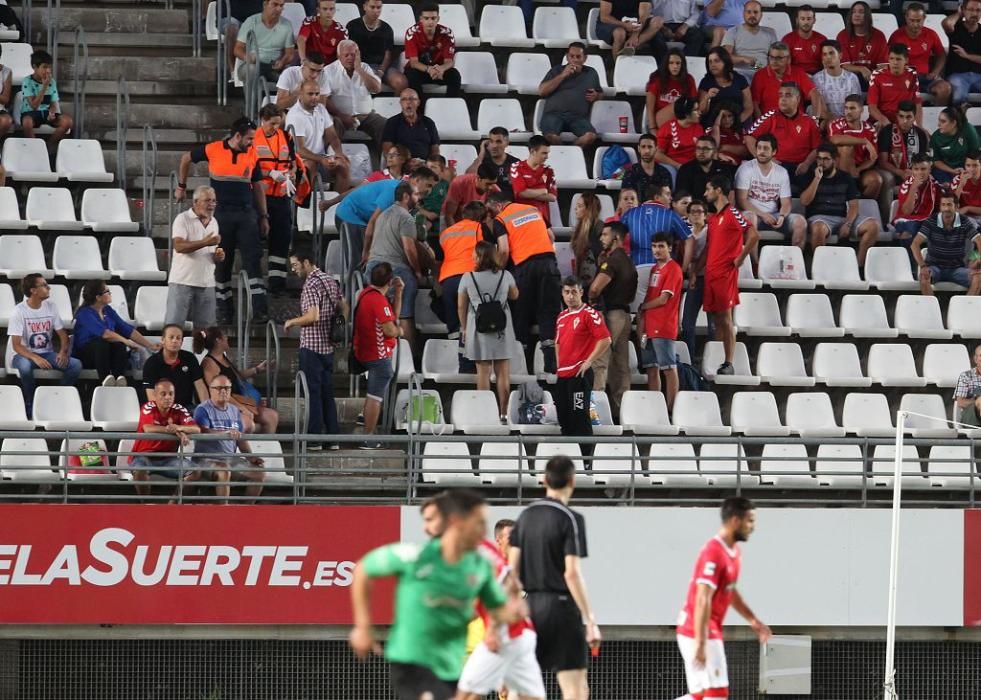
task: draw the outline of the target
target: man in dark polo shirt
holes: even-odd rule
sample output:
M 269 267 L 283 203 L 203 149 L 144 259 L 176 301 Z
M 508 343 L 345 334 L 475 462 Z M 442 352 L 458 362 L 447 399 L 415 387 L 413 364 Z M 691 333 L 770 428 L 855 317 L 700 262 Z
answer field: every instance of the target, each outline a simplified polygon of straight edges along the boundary
M 816 162 L 810 173 L 810 184 L 801 192 L 801 202 L 805 208 L 812 249 L 824 245 L 829 236 L 836 235 L 840 244 L 857 235 L 859 242 L 859 259 L 864 261 L 867 250 L 875 244 L 879 231 L 876 221 L 870 217 L 859 219 L 858 212 L 859 191 L 855 179 L 837 167 L 838 153 L 835 144 L 825 143 L 817 148 Z
M 622 189 L 633 189 L 637 191 L 639 202 L 643 203 L 653 198 L 655 184 L 671 184 L 671 177 L 668 170 L 655 162 L 656 140 L 654 136 L 650 134 L 641 135 L 637 144 L 638 162 L 633 164 L 626 169 L 622 182 Z
M 466 171 L 467 174 L 476 174 L 480 165 L 485 162 L 491 163 L 497 171 L 497 178 L 496 183 L 501 193 L 509 198 L 513 198 L 513 190 L 511 184 L 510 176 L 512 165 L 519 162 L 518 158 L 507 152 L 509 144 L 509 133 L 507 129 L 497 125 L 491 129 L 487 138 L 481 141 L 477 158 Z
M 608 382 L 611 408 L 614 418 L 618 420 L 621 398 L 630 387 L 629 346 L 631 329 L 630 306 L 635 297 L 638 281 L 638 273 L 630 257 L 622 248 L 627 231 L 626 226 L 616 221 L 604 225 L 600 238 L 603 248 L 598 271 L 588 291 L 589 303 L 604 312 L 606 323 L 611 336 L 611 346 L 594 365 L 594 391 L 605 391 Z
M 968 295 L 977 295 L 981 289 L 981 273 L 971 270 L 973 266 L 965 252 L 970 243 L 972 257 L 981 254 L 981 237 L 975 224 L 971 219 L 958 213 L 959 202 L 956 194 L 945 190 L 940 196 L 939 213 L 925 220 L 913 240 L 910 250 L 919 268 L 919 282 L 921 293 L 925 295 L 933 295 L 933 284 L 941 282 L 952 282 L 968 288 Z M 926 244 L 926 258 L 922 252 Z
M 412 89 L 406 89 L 401 93 L 400 100 L 402 112 L 389 118 L 386 123 L 383 131 L 381 152 L 385 154 L 393 145 L 401 145 L 407 148 L 414 159 L 426 160 L 439 155 L 439 135 L 434 120 L 419 113 L 420 101 L 418 93 Z
M 521 513 L 510 534 L 509 563 L 526 593 L 530 614 L 538 636 L 536 655 L 543 671 L 555 670 L 563 700 L 589 698 L 587 674 L 587 644 L 599 646 L 601 638 L 586 592 L 585 584 L 580 567 L 580 560 L 588 555 L 584 517 L 568 507 L 575 485 L 575 464 L 567 457 L 559 455 L 551 458 L 545 466 L 546 497 L 532 503 Z
M 735 168 L 732 164 L 721 162 L 718 158 L 718 147 L 713 137 L 707 134 L 697 139 L 695 149 L 695 159 L 684 164 L 678 169 L 675 192 L 683 191 L 693 193 L 700 197 L 704 191 L 709 180 L 718 175 L 723 175 L 733 181 L 735 177 Z
M 967 100 L 969 93 L 981 91 L 981 31 L 979 31 L 979 20 L 981 20 L 981 0 L 965 0 L 961 8 L 943 20 L 942 25 L 948 37 L 950 48 L 945 66 L 947 79 L 952 88 L 952 105 L 959 106 Z

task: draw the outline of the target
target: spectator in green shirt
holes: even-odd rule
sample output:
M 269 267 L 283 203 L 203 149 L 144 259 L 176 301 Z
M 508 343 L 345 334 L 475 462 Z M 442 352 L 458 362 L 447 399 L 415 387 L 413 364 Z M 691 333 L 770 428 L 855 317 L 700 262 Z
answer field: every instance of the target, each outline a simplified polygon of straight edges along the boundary
M 243 61 L 238 70 L 238 78 L 244 81 L 246 77 L 246 65 L 258 62 L 260 75 L 269 82 L 276 82 L 281 71 L 292 63 L 295 54 L 293 30 L 289 22 L 282 17 L 285 0 L 263 0 L 262 13 L 248 16 L 239 29 L 234 49 L 235 57 Z M 250 36 L 254 34 L 258 56 L 248 53 Z
M 966 157 L 968 153 L 979 148 L 979 138 L 974 126 L 967 122 L 963 112 L 957 108 L 947 107 L 941 111 L 938 117 L 937 129 L 931 136 L 930 145 L 934 155 L 933 177 L 942 184 L 948 183 L 957 175 L 963 172 Z
M 56 151 L 57 143 L 65 137 L 70 130 L 73 123 L 71 116 L 61 113 L 60 98 L 52 69 L 53 58 L 47 51 L 39 50 L 31 54 L 31 63 L 33 74 L 24 78 L 21 88 L 23 99 L 21 114 L 21 124 L 26 138 L 34 138 L 34 128 L 46 125 L 53 127 L 54 131 L 48 142 L 48 149 L 52 154 Z

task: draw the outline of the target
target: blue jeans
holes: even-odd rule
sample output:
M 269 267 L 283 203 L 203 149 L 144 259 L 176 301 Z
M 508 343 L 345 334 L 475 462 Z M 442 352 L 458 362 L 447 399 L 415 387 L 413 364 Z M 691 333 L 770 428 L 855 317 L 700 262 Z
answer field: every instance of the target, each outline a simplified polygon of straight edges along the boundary
M 696 334 L 696 323 L 703 302 L 705 278 L 703 274 L 696 278 L 696 283 L 694 287 L 690 287 L 687 292 L 682 313 L 682 339 L 688 347 L 690 359 L 695 362 Z M 708 339 L 714 339 L 714 325 L 709 317 Z
M 971 72 L 967 73 L 958 73 L 949 75 L 947 79 L 952 87 L 952 104 L 956 106 L 961 104 L 967 100 L 970 92 L 981 92 L 981 72 Z
M 334 394 L 333 377 L 334 358 L 332 354 L 322 354 L 306 348 L 300 348 L 299 357 L 299 368 L 306 376 L 309 394 L 309 433 L 335 435 L 340 433 Z
M 35 387 L 34 371 L 38 368 L 33 361 L 19 354 L 15 354 L 12 360 L 12 368 L 19 372 L 28 417 L 32 417 L 32 410 Z M 50 363 L 53 369 L 63 370 L 61 385 L 67 386 L 76 384 L 83 365 L 79 359 L 69 356 L 67 366 L 63 369 L 56 363 L 57 353 L 50 352 L 35 353 Z

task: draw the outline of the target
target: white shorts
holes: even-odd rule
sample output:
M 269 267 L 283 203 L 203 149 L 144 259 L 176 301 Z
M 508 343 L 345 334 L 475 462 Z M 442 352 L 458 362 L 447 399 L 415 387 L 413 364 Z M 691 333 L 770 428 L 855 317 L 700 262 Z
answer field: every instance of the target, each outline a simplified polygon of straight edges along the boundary
M 491 652 L 483 641 L 476 647 L 466 663 L 457 685 L 458 689 L 468 693 L 475 693 L 481 696 L 496 692 L 503 686 L 516 696 L 520 695 L 544 699 L 546 695 L 541 670 L 535 655 L 537 634 L 528 628 L 518 637 L 503 643 L 498 653 Z
M 716 688 L 728 688 L 727 666 L 723 641 L 719 639 L 708 639 L 706 645 L 706 662 L 704 667 L 696 668 L 694 663 L 696 647 L 694 639 L 678 634 L 677 640 L 680 651 L 684 661 L 686 677 L 689 693 L 703 693 L 709 689 Z

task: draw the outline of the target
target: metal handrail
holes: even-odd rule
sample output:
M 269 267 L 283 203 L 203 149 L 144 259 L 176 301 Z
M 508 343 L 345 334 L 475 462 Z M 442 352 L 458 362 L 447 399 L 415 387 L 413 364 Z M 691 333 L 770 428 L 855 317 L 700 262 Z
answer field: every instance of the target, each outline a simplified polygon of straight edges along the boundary
M 156 193 L 155 189 L 157 177 L 158 151 L 154 129 L 147 124 L 143 129 L 142 163 L 143 222 L 145 235 L 152 235 L 153 215 Z
M 126 157 L 130 103 L 130 97 L 128 84 L 124 76 L 117 79 L 116 104 L 116 152 L 117 156 L 116 175 L 119 185 L 122 189 L 127 190 Z
M 271 403 L 275 403 L 278 398 L 278 374 L 281 357 L 281 345 L 277 325 L 272 319 L 266 322 L 265 353 L 265 359 L 267 363 L 266 370 L 266 387 L 268 399 Z
M 47 0 L 47 6 L 46 15 L 48 24 L 48 28 L 46 40 L 46 49 L 52 56 L 52 71 L 53 75 L 57 75 L 58 54 L 58 44 L 60 25 L 61 0 Z
M 236 317 L 238 362 L 240 366 L 246 366 L 249 347 L 249 337 L 251 330 L 251 324 L 254 313 L 249 277 L 247 270 L 240 270 L 238 275 L 237 294 L 237 313 Z
M 78 138 L 86 138 L 85 124 L 86 98 L 89 63 L 89 50 L 85 30 L 80 26 L 75 29 L 75 39 L 73 53 L 74 86 L 73 99 L 73 114 L 74 118 L 73 137 Z M 82 68 L 80 70 L 80 56 Z
M 263 80 L 261 74 L 258 41 L 256 33 L 252 31 L 247 38 L 246 45 L 246 60 L 251 56 L 256 57 L 254 62 L 245 61 L 245 72 L 246 76 L 244 82 L 245 115 L 252 121 L 256 121 L 258 117 L 257 105 L 260 98 L 260 86 Z
M 224 37 L 221 31 L 222 20 L 227 17 L 231 17 L 230 6 L 230 0 L 216 0 L 216 27 L 218 31 L 216 69 L 217 105 L 222 106 L 227 106 L 228 83 L 229 79 L 228 70 L 225 54 L 228 48 L 223 46 L 224 42 Z
M 300 370 L 295 374 L 293 407 L 294 415 L 293 453 L 295 459 L 294 498 L 299 499 L 302 484 L 305 488 L 306 480 L 306 446 L 307 440 L 303 436 L 307 434 L 309 427 L 309 386 L 304 372 Z M 301 399 L 304 401 L 301 409 Z
M 32 34 L 33 26 L 32 20 L 33 0 L 21 0 L 21 18 L 24 32 L 23 41 L 34 45 Z
M 201 39 L 202 29 L 202 4 L 201 0 L 192 0 L 192 57 L 201 57 L 202 49 Z M 167 0 L 171 6 L 167 9 L 172 9 L 172 0 Z M 221 57 L 221 52 L 219 51 L 219 60 Z

